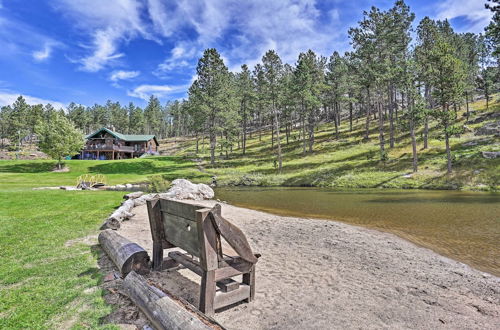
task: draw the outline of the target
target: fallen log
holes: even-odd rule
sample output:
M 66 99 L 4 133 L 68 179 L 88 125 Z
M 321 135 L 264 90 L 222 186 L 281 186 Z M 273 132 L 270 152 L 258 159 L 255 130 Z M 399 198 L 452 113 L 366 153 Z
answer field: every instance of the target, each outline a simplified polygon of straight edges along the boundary
M 124 281 L 124 287 L 129 297 L 149 319 L 155 329 L 182 330 L 220 330 L 224 329 L 221 325 L 198 310 L 193 306 L 184 300 L 173 296 L 162 291 L 155 287 L 148 285 L 146 281 L 143 277 L 132 271 L 127 276 Z
M 149 256 L 145 250 L 137 244 L 130 241 L 112 230 L 104 230 L 99 234 L 98 239 L 101 246 L 113 262 L 118 268 L 122 276 L 126 276 L 129 272 L 134 271 L 140 274 L 146 274 L 149 272 L 150 268 L 149 262 L 150 260 Z
M 135 204 L 134 199 L 129 199 L 122 203 L 122 205 L 115 210 L 107 219 L 100 229 L 112 229 L 116 230 L 120 228 L 120 223 L 124 220 L 129 219 L 135 215 L 130 211 L 134 208 Z
M 123 198 L 127 200 L 130 199 L 135 199 L 140 197 L 144 195 L 144 192 L 140 191 L 136 191 L 138 192 L 134 192 L 124 195 Z

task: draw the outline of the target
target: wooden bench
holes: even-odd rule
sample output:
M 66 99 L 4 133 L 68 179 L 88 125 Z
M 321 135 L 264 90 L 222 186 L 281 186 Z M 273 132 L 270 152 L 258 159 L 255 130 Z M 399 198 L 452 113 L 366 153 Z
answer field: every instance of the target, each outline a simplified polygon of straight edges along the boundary
M 242 231 L 221 216 L 221 206 L 218 204 L 212 208 L 165 199 L 156 199 L 147 202 L 148 211 L 153 243 L 153 270 L 160 270 L 172 268 L 180 264 L 201 276 L 200 304 L 199 309 L 208 315 L 212 315 L 215 310 L 242 301 L 250 302 L 255 296 L 255 265 L 260 255 L 253 253 Z M 167 258 L 163 258 L 164 249 L 172 249 L 177 247 L 187 252 L 171 251 Z M 242 283 L 237 282 L 232 278 L 242 274 Z

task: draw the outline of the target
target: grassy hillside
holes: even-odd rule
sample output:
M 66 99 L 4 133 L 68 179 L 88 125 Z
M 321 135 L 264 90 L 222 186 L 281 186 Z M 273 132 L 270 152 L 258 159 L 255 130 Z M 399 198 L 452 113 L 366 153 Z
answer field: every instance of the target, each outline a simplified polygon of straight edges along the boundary
M 248 140 L 246 156 L 241 155 L 241 150 L 235 149 L 228 159 L 219 154 L 217 165 L 212 168 L 209 164 L 209 149 L 206 143 L 201 146 L 201 153 L 195 155 L 195 141 L 190 138 L 175 138 L 165 141 L 163 147 L 166 152 L 191 158 L 197 157 L 202 160 L 200 164 L 209 174 L 216 175 L 220 184 L 229 185 L 255 185 L 316 186 L 340 188 L 405 188 L 489 190 L 499 189 L 500 181 L 500 159 L 484 159 L 481 151 L 500 151 L 500 139 L 492 136 L 475 136 L 473 131 L 490 121 L 467 125 L 467 132 L 450 140 L 454 159 L 453 175 L 446 175 L 446 161 L 443 136 L 432 122 L 428 149 L 422 150 L 421 129 L 418 133 L 419 163 L 419 173 L 412 174 L 412 158 L 409 134 L 405 132 L 398 132 L 395 149 L 386 144 L 389 159 L 384 163 L 379 160 L 378 130 L 377 121 L 372 121 L 370 140 L 366 142 L 361 140 L 364 134 L 364 118 L 354 123 L 353 131 L 349 132 L 347 120 L 343 121 L 339 140 L 335 139 L 332 124 L 321 124 L 316 133 L 316 141 L 313 154 L 302 155 L 302 144 L 294 138 L 299 132 L 293 132 L 291 141 L 287 145 L 283 139 L 283 173 L 278 175 L 274 165 L 275 154 L 271 147 L 270 132 L 263 132 L 262 142 L 255 134 Z M 496 101 L 490 103 L 490 109 L 486 112 L 484 100 L 473 103 L 470 108 L 473 112 L 472 120 L 490 112 L 500 112 L 499 94 L 495 96 Z M 465 124 L 464 109 L 459 114 L 460 121 Z M 388 143 L 388 129 L 386 129 L 386 140 Z

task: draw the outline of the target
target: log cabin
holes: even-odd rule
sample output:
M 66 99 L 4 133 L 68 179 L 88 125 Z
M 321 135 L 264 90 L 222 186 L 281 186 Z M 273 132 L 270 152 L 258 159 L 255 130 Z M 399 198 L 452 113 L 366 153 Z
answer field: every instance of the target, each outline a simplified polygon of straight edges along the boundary
M 154 135 L 132 135 L 122 134 L 103 127 L 95 132 L 86 136 L 86 143 L 79 156 L 79 159 L 113 160 L 118 159 L 126 159 L 139 157 L 145 154 L 157 155 L 159 143 Z

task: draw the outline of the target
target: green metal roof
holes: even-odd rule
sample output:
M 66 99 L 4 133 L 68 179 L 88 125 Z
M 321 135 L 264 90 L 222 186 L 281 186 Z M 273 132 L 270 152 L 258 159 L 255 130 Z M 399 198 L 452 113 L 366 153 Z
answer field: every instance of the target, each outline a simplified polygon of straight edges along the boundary
M 116 132 L 113 131 L 107 128 L 103 127 L 95 132 L 86 136 L 87 137 L 84 138 L 89 139 L 101 132 L 104 131 L 110 134 L 118 139 L 130 142 L 146 142 L 152 139 L 154 139 L 157 145 L 159 145 L 159 144 L 155 136 L 156 135 L 131 135 L 123 134 Z

